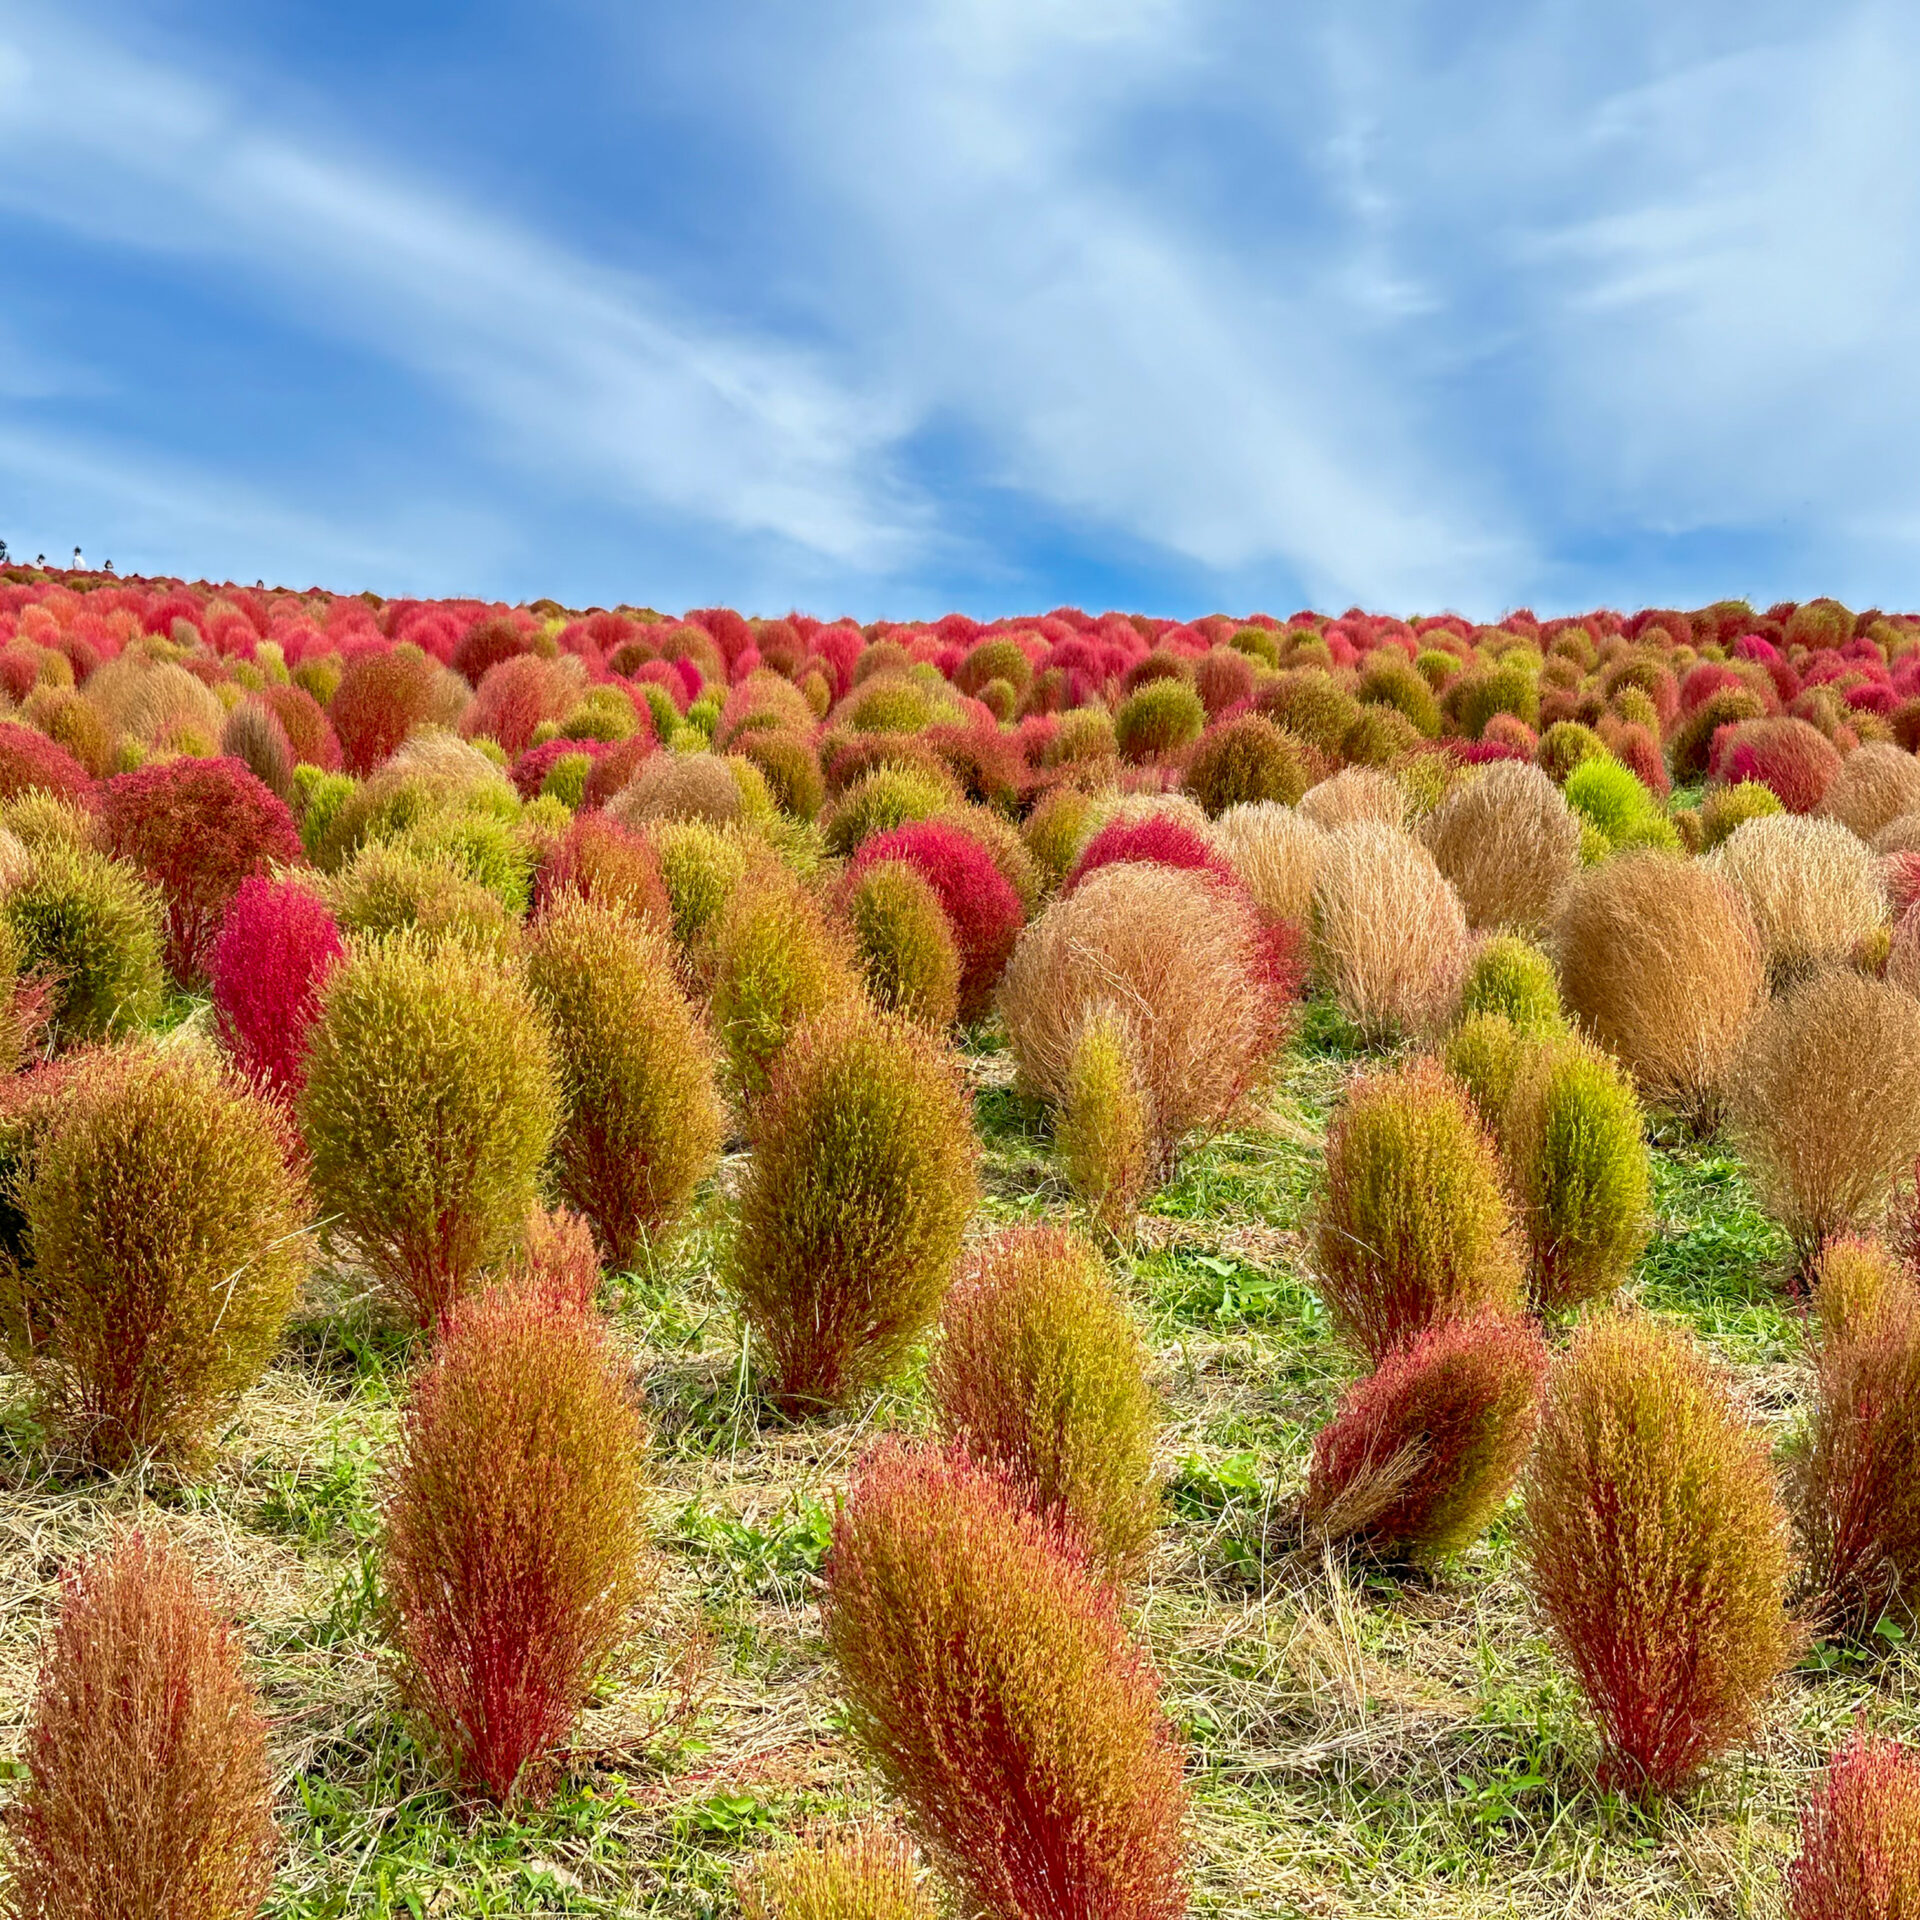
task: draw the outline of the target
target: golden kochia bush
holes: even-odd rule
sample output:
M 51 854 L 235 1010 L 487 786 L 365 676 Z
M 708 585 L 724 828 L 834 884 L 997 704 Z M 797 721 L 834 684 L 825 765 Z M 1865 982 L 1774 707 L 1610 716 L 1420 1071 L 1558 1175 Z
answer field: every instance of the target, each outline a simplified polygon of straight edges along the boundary
M 1180 1140 L 1194 1131 L 1219 1127 L 1257 1079 L 1284 1033 L 1288 1010 L 1263 973 L 1267 958 L 1257 914 L 1245 897 L 1206 874 L 1131 861 L 1101 868 L 1052 905 L 1022 934 L 999 995 L 1021 1080 L 1058 1109 L 1067 1105 L 1076 1054 L 1089 1011 L 1102 1004 L 1120 1008 L 1132 1026 L 1139 1079 L 1153 1120 L 1155 1170 L 1163 1168 Z
M 1702 863 L 1653 850 L 1620 854 L 1585 872 L 1575 884 L 1557 924 L 1556 941 L 1563 1001 L 1571 1015 L 1632 1074 L 1646 1100 L 1704 1121 L 1716 1115 L 1737 1055 L 1764 990 L 1764 949 L 1746 907 L 1726 880 Z
M 1186 1905 L 1182 1750 L 1160 1706 L 1157 1676 L 1121 1624 L 1112 1591 L 1089 1579 L 1077 1554 L 1003 1483 L 955 1454 L 886 1442 L 863 1463 L 836 1522 L 826 1569 L 825 1627 L 857 1743 L 871 1759 L 962 1909 L 1014 1920 L 1178 1920 Z
M 1312 786 L 1300 799 L 1296 810 L 1305 821 L 1326 833 L 1360 822 L 1370 822 L 1394 828 L 1405 826 L 1409 807 L 1409 791 L 1392 775 L 1369 766 L 1349 766 Z
M 902 860 L 882 860 L 852 877 L 845 895 L 845 911 L 868 991 L 883 1010 L 908 1016 L 935 1030 L 945 1030 L 958 1016 L 961 963 L 953 934 L 940 898 L 924 875 Z
M 1446 1026 L 1457 1009 L 1471 950 L 1461 901 L 1426 849 L 1398 828 L 1362 821 L 1327 836 L 1319 852 L 1314 878 L 1312 945 L 1315 979 L 1371 1042 L 1430 1034 Z
M 1056 1228 L 1016 1228 L 1000 1233 L 978 1250 L 946 1301 L 928 1380 L 938 1431 L 1012 1486 L 1035 1512 L 1069 1530 L 1102 1573 L 1122 1580 L 1135 1570 L 1161 1515 L 1152 1462 L 1157 1418 L 1144 1345 L 1093 1248 L 1074 1235 Z
M 645 1427 L 627 1374 L 598 1316 L 572 1301 L 524 1287 L 496 1285 L 469 1296 L 451 1309 L 430 1361 L 414 1381 L 385 1490 L 380 1577 L 402 1699 L 466 1784 L 497 1801 L 544 1797 L 559 1750 L 603 1671 L 630 1631 L 634 1609 L 655 1577 L 644 1507 Z
M 1272 917 L 1306 924 L 1311 914 L 1314 866 L 1324 837 L 1320 829 L 1294 809 L 1272 800 L 1231 807 L 1212 822 L 1212 839 L 1263 912 Z
M 555 1175 L 563 1197 L 589 1219 L 610 1264 L 625 1270 L 683 1218 L 696 1187 L 716 1163 L 724 1129 L 712 1041 L 680 989 L 670 940 L 651 923 L 635 921 L 619 907 L 562 895 L 535 925 L 528 952 L 527 981 L 551 1037 L 559 1079 L 562 1117 L 554 1149 Z
M 1784 1607 L 1790 1563 L 1787 1531 L 1765 1439 L 1743 1416 L 1728 1381 L 1689 1336 L 1634 1314 L 1606 1314 L 1584 1324 L 1552 1374 L 1525 1494 L 1521 1547 L 1524 1584 L 1600 1726 L 1604 1748 L 1602 1781 L 1636 1793 L 1667 1793 L 1681 1786 L 1717 1754 L 1746 1739 L 1776 1678 L 1795 1656 L 1799 1640 Z
M 1859 838 L 1833 820 L 1781 813 L 1752 818 L 1737 827 L 1713 853 L 1708 863 L 1730 882 L 1748 909 L 1764 946 L 1769 973 L 1776 983 L 1796 978 L 1820 966 L 1845 964 L 1886 920 L 1886 901 L 1876 857 Z
M 63 1576 L 60 1606 L 47 1638 L 25 1742 L 25 1781 L 9 1813 L 13 1877 L 10 1910 L 25 1920 L 252 1920 L 271 1889 L 277 1845 L 264 1714 L 247 1672 L 241 1641 L 181 1551 L 138 1533 L 127 1533 Z
M 1895 818 L 1920 809 L 1920 757 L 1892 742 L 1871 742 L 1846 755 L 1819 804 L 1818 812 L 1852 831 L 1864 841 L 1870 841 Z
M 1503 760 L 1454 785 L 1422 825 L 1422 839 L 1460 898 L 1470 926 L 1537 933 L 1552 923 L 1579 868 L 1580 825 L 1559 789 L 1539 766 Z
M 1324 1184 L 1314 1225 L 1318 1287 L 1341 1338 L 1374 1362 L 1438 1321 L 1487 1310 L 1516 1316 L 1522 1305 L 1521 1265 L 1498 1157 L 1464 1090 L 1432 1060 L 1419 1060 L 1404 1068 L 1368 1075 L 1356 1083 L 1326 1136 Z
M 1844 1229 L 1876 1226 L 1897 1185 L 1920 1157 L 1920 1003 L 1898 989 L 1847 970 L 1815 975 L 1772 1003 L 1754 1027 L 1740 1060 L 1731 1098 L 1734 1129 L 1748 1156 L 1764 1203 L 1791 1235 L 1804 1266 L 1810 1266 L 1824 1240 Z
M 748 1125 L 752 1151 L 724 1279 L 752 1333 L 772 1399 L 790 1414 L 841 1406 L 890 1375 L 934 1319 L 945 1296 L 977 1192 L 977 1153 L 967 1095 L 955 1059 L 919 1025 L 857 1004 L 831 1012 L 794 1035 Z
M 401 1312 L 428 1327 L 485 1271 L 511 1252 L 536 1194 L 536 1185 L 561 1113 L 551 1044 L 525 985 L 500 965 L 455 944 L 435 948 L 416 934 L 400 933 L 361 948 L 331 974 L 312 1035 L 299 1111 L 322 1207 Z
M 910 1843 L 899 1832 L 877 1825 L 853 1825 L 800 1839 L 800 1844 L 763 1854 L 741 1878 L 739 1893 L 743 1920 L 938 1920 L 938 1908 Z
M 115 1469 L 151 1450 L 182 1459 L 198 1452 L 211 1425 L 266 1369 L 311 1258 L 309 1197 L 289 1165 L 291 1141 L 279 1109 L 206 1053 L 141 1045 L 86 1057 L 49 1098 L 19 1190 L 27 1259 L 0 1276 L 0 1300 L 13 1359 L 40 1388 L 48 1418 L 86 1458 Z

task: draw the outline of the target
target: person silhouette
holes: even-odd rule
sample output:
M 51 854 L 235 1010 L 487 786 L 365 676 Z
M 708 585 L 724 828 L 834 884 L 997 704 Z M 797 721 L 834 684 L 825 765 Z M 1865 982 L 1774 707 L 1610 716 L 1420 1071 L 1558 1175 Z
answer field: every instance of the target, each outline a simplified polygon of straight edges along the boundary
M 81 547 L 76 546 L 74 550 L 71 565 L 72 570 L 81 570 L 83 566 Z

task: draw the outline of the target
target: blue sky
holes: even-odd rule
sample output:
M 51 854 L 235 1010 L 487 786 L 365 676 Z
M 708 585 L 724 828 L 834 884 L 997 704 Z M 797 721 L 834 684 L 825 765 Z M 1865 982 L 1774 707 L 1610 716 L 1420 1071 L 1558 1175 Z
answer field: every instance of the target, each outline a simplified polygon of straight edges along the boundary
M 1469 3 L 1134 0 L 451 0 L 434 7 L 358 0 L 0 0 L 0 530 L 16 551 L 290 585 L 891 617 L 1110 604 L 1175 614 L 1319 605 L 1469 612 L 1838 594 L 1855 605 L 1920 606 L 1920 8 L 1900 5 Z

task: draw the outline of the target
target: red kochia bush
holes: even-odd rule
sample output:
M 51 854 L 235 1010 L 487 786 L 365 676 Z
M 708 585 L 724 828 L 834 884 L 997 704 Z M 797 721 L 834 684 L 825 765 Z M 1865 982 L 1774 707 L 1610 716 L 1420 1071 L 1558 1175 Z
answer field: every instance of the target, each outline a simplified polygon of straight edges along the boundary
M 600 1319 L 556 1292 L 508 1284 L 470 1296 L 450 1311 L 432 1359 L 416 1380 L 386 1491 L 381 1585 L 403 1698 L 467 1784 L 497 1801 L 544 1796 L 554 1759 L 604 1667 L 626 1637 L 631 1613 L 652 1580 L 643 1507 L 644 1427 Z
M 664 929 L 671 926 L 671 907 L 658 853 L 648 837 L 595 811 L 577 814 L 535 878 L 534 909 L 536 919 L 564 897 L 577 896 L 638 921 L 648 921 Z
M 1061 891 L 1070 893 L 1087 875 L 1107 865 L 1125 862 L 1148 862 L 1209 873 L 1230 887 L 1238 887 L 1238 877 L 1231 863 L 1210 846 L 1198 831 L 1167 814 L 1153 814 L 1143 820 L 1117 820 L 1100 829 L 1089 841 Z
M 1894 1739 L 1873 1737 L 1860 1730 L 1835 1758 L 1800 1816 L 1800 1853 L 1787 1870 L 1787 1887 L 1791 1920 L 1904 1920 L 1920 1911 L 1920 1753 Z
M 347 772 L 364 776 L 391 755 L 413 727 L 426 719 L 434 703 L 437 666 L 427 655 L 409 645 L 358 654 L 348 663 L 326 711 L 337 738 Z
M 50 792 L 63 799 L 84 800 L 92 791 L 95 783 L 83 765 L 72 754 L 38 729 L 11 721 L 0 721 L 0 800 L 9 800 L 30 789 Z
M 166 957 L 169 971 L 185 985 L 204 978 L 212 945 L 242 880 L 303 857 L 298 830 L 286 805 L 238 760 L 181 758 L 140 768 L 109 781 L 101 794 L 101 825 L 107 850 L 143 871 L 164 894 L 167 920 Z
M 868 838 L 860 847 L 848 870 L 854 880 L 870 866 L 887 859 L 901 861 L 923 875 L 934 889 L 948 918 L 962 962 L 958 1016 L 968 1022 L 985 1011 L 1025 921 L 1020 898 L 979 840 L 958 827 L 938 819 L 906 825 Z
M 1531 1449 L 1547 1367 L 1545 1344 L 1529 1322 L 1487 1313 L 1435 1324 L 1410 1344 L 1392 1349 L 1378 1369 L 1352 1386 L 1316 1440 L 1304 1511 L 1311 1531 L 1326 1538 L 1356 1538 L 1380 1554 L 1430 1564 L 1466 1547 L 1486 1528 L 1505 1500 Z
M 1712 743 L 1708 772 L 1716 784 L 1733 785 L 1748 779 L 1770 789 L 1788 812 L 1802 814 L 1814 811 L 1840 768 L 1841 756 L 1830 740 L 1806 721 L 1786 716 L 1745 721 L 1722 730 Z
M 1181 1830 L 1185 1799 L 1178 1742 L 1159 1705 L 1157 1676 L 1119 1621 L 1112 1596 L 1089 1578 L 1078 1556 L 1002 1484 L 956 1455 L 886 1442 L 862 1466 L 836 1523 L 826 1574 L 825 1628 L 849 1704 L 851 1728 L 966 1908 L 1009 1920 L 1176 1920 L 1186 1907 Z
M 237 1635 L 219 1616 L 183 1554 L 133 1532 L 63 1576 L 61 1608 L 48 1636 L 25 1746 L 26 1783 L 9 1813 L 14 1875 L 10 1912 L 38 1920 L 252 1920 L 272 1886 L 276 1841 L 264 1721 Z
M 254 876 L 241 881 L 210 953 L 209 970 L 216 1026 L 222 1044 L 240 1069 L 284 1101 L 293 1099 L 303 1085 L 307 1033 L 318 1013 L 320 990 L 329 971 L 345 952 L 339 930 L 323 898 L 297 879 Z

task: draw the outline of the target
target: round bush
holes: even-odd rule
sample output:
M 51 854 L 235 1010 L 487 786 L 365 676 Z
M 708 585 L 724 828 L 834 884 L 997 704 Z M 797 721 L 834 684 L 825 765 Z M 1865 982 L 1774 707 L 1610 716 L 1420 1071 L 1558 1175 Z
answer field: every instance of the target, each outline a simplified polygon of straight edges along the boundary
M 310 1260 L 308 1196 L 288 1165 L 288 1137 L 277 1110 L 202 1052 L 141 1047 L 90 1055 L 60 1090 L 19 1189 L 29 1262 L 6 1277 L 6 1321 L 15 1359 L 40 1390 L 47 1417 L 79 1452 L 97 1464 L 117 1469 L 149 1451 L 188 1461 L 203 1448 L 209 1429 L 265 1370 Z
M 497 965 L 457 944 L 434 945 L 413 933 L 399 933 L 362 947 L 330 976 L 309 1044 L 306 1085 L 298 1107 L 322 1207 L 398 1308 L 421 1327 L 431 1326 L 486 1269 L 510 1252 L 537 1194 L 537 1180 L 561 1116 L 551 1045 L 525 987 Z
M 1818 812 L 1852 830 L 1861 840 L 1870 840 L 1895 818 L 1920 809 L 1920 757 L 1890 742 L 1868 742 L 1846 755 L 1820 803 Z
M 345 768 L 357 776 L 366 776 L 392 755 L 411 731 L 434 715 L 438 691 L 436 663 L 414 646 L 403 645 L 389 649 L 365 651 L 349 661 L 327 707 L 327 718 L 336 736 Z
M 1121 757 L 1133 763 L 1167 760 L 1200 739 L 1206 720 L 1204 705 L 1192 687 L 1179 679 L 1163 678 L 1150 681 L 1126 697 L 1114 716 L 1115 737 Z
M 1463 1021 L 1481 1013 L 1501 1014 L 1523 1032 L 1545 1034 L 1564 1030 L 1557 977 L 1551 959 L 1537 947 L 1515 935 L 1502 935 L 1485 943 L 1476 956 L 1464 981 L 1460 1010 Z
M 783 728 L 774 730 L 754 729 L 741 734 L 729 752 L 750 761 L 758 770 L 776 807 L 790 818 L 809 822 L 819 814 L 826 795 L 819 759 L 808 734 L 797 729 Z
M 22 973 L 39 974 L 51 983 L 49 1030 L 54 1043 L 64 1046 L 132 1032 L 158 1018 L 164 996 L 162 949 L 163 907 L 158 893 L 131 867 L 81 846 L 51 840 L 34 850 L 25 872 L 0 895 L 0 914 L 15 939 Z
M 1777 985 L 1823 966 L 1843 964 L 1885 923 L 1887 908 L 1877 859 L 1859 839 L 1836 821 L 1777 813 L 1745 821 L 1711 855 L 1709 864 L 1729 882 L 1749 910 L 1765 951 L 1770 978 Z
M 1153 1178 L 1160 1149 L 1141 1071 L 1140 1048 L 1133 1022 L 1122 1008 L 1101 1001 L 1089 1008 L 1073 1046 L 1067 1084 L 1056 1120 L 1055 1144 L 1072 1191 L 1102 1227 L 1122 1242 L 1132 1242 L 1137 1208 Z
M 0 800 L 11 800 L 23 793 L 42 790 L 73 801 L 86 801 L 93 793 L 94 779 L 73 755 L 35 728 L 10 721 L 0 721 Z
M 328 883 L 327 898 L 343 930 L 373 940 L 398 931 L 412 932 L 433 946 L 451 942 L 482 954 L 504 956 L 513 950 L 518 927 L 495 895 L 469 876 L 454 856 L 421 851 L 402 844 L 378 842 L 367 845 Z
M 1260 909 L 1272 918 L 1305 925 L 1310 918 L 1315 865 L 1322 840 L 1321 831 L 1295 809 L 1272 801 L 1229 809 L 1212 822 L 1212 838 Z
M 1715 848 L 1748 820 L 1779 814 L 1784 811 L 1781 801 L 1769 787 L 1755 780 L 1744 778 L 1733 784 L 1712 788 L 1703 799 L 1700 809 L 1703 849 Z
M 659 853 L 649 838 L 596 812 L 577 814 L 541 867 L 534 880 L 534 909 L 538 915 L 568 896 L 585 899 L 635 920 L 666 928 L 672 924 L 672 911 Z
M 562 1117 L 553 1155 L 560 1194 L 590 1221 L 610 1266 L 627 1270 L 684 1217 L 695 1189 L 715 1165 L 724 1129 L 712 1042 L 679 989 L 665 935 L 603 904 L 569 895 L 558 900 L 535 928 L 527 956 L 528 985 L 550 1032 L 558 1070 Z
M 882 765 L 859 777 L 840 794 L 828 813 L 824 828 L 826 852 L 842 858 L 854 854 L 868 839 L 910 823 L 929 820 L 958 804 L 958 788 L 946 774 Z
M 1421 835 L 1435 862 L 1459 896 L 1470 927 L 1509 928 L 1532 934 L 1551 924 L 1579 867 L 1579 823 L 1560 791 L 1540 768 L 1517 761 L 1494 764 L 1455 785 L 1426 819 Z
M 1824 734 L 1802 719 L 1782 716 L 1745 721 L 1727 728 L 1713 743 L 1709 770 L 1714 782 L 1724 786 L 1755 785 L 1773 794 L 1785 810 L 1799 815 L 1815 811 L 1840 769 L 1842 756 Z
M 1608 853 L 1639 847 L 1677 850 L 1680 842 L 1653 795 L 1626 766 L 1611 757 L 1585 760 L 1569 775 L 1564 788 L 1566 803 L 1603 838 Z
M 918 1025 L 855 1005 L 830 1014 L 794 1036 L 748 1126 L 753 1149 L 725 1279 L 756 1344 L 771 1399 L 789 1414 L 842 1406 L 892 1374 L 940 1310 L 976 1195 L 976 1154 L 966 1093 L 955 1063 Z
M 326 975 L 344 954 L 339 930 L 323 898 L 296 879 L 253 877 L 240 883 L 210 957 L 211 993 L 218 1037 L 239 1070 L 282 1101 L 294 1099 L 303 1083 L 306 1044 Z
M 901 860 L 883 860 L 866 865 L 851 881 L 846 894 L 846 912 L 869 993 L 883 1010 L 909 1017 L 937 1032 L 957 1020 L 961 962 L 941 898 L 921 872 Z
M 656 821 L 697 821 L 714 827 L 769 817 L 774 810 L 764 782 L 751 762 L 707 753 L 668 752 L 651 754 L 625 786 L 606 803 L 607 816 L 619 824 L 634 827 Z
M 1296 805 L 1313 781 L 1308 751 L 1301 742 L 1263 715 L 1246 712 L 1216 723 L 1203 736 L 1184 770 L 1182 785 L 1214 817 L 1232 807 L 1266 801 Z

